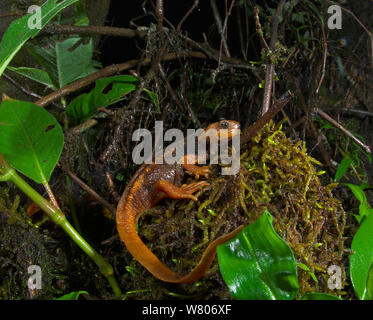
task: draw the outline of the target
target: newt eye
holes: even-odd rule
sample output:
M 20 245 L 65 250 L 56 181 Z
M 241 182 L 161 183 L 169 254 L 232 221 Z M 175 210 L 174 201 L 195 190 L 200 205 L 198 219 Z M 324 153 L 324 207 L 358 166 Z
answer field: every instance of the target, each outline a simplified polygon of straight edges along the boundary
M 223 129 L 228 129 L 229 127 L 230 126 L 228 121 L 224 120 L 223 120 L 221 121 L 220 122 L 220 127 Z

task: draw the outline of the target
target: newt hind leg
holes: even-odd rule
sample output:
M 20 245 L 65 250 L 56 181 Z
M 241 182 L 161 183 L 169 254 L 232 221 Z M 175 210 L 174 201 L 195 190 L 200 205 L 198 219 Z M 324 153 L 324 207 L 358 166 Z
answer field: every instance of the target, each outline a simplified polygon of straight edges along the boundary
M 162 180 L 158 181 L 157 186 L 156 186 L 158 190 L 163 192 L 169 197 L 175 199 L 191 199 L 195 201 L 197 201 L 197 197 L 192 194 L 197 191 L 203 187 L 209 185 L 206 181 L 201 181 L 178 187 L 169 182 L 165 180 Z

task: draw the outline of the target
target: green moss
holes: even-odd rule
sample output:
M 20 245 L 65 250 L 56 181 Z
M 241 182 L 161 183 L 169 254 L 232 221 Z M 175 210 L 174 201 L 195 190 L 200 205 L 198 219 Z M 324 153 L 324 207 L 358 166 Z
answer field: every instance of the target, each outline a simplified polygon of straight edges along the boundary
M 346 216 L 339 200 L 333 197 L 332 190 L 336 185 L 322 186 L 318 178 L 319 170 L 313 166 L 320 163 L 306 154 L 305 144 L 301 141 L 295 142 L 290 141 L 281 130 L 281 126 L 270 123 L 252 141 L 241 150 L 241 169 L 236 176 L 221 176 L 219 166 L 213 167 L 214 173 L 208 181 L 210 185 L 197 193 L 198 202 L 182 200 L 166 200 L 163 204 L 143 213 L 139 221 L 139 234 L 150 249 L 170 268 L 180 274 L 186 274 L 196 265 L 208 244 L 217 237 L 230 231 L 239 225 L 254 222 L 262 213 L 265 208 L 269 209 L 273 216 L 275 229 L 293 249 L 297 261 L 307 266 L 309 271 L 299 269 L 300 294 L 310 291 L 319 292 L 330 292 L 327 286 L 327 268 L 334 263 L 343 267 L 343 234 Z M 174 294 L 183 294 L 192 297 L 227 298 L 229 294 L 221 278 L 216 263 L 210 270 L 207 275 L 194 285 L 174 286 L 157 280 L 134 260 L 130 265 L 137 271 L 136 286 L 128 289 L 152 289 L 146 292 L 146 297 L 156 299 L 168 298 L 164 290 L 172 286 Z M 187 184 L 194 180 L 190 177 Z

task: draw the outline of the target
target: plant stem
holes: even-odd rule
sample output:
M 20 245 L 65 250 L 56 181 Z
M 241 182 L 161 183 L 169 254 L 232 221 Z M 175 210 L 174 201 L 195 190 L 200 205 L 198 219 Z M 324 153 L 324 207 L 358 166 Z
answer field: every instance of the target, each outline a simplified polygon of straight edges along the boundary
M 114 272 L 112 266 L 97 252 L 90 246 L 87 242 L 73 227 L 68 221 L 62 211 L 55 207 L 44 198 L 20 177 L 13 168 L 12 169 L 0 153 L 0 180 L 4 181 L 7 180 L 11 181 L 19 188 L 35 203 L 58 225 L 62 228 L 79 247 L 94 261 L 99 268 L 100 272 L 106 277 L 115 295 L 118 296 L 122 294 L 114 276 Z

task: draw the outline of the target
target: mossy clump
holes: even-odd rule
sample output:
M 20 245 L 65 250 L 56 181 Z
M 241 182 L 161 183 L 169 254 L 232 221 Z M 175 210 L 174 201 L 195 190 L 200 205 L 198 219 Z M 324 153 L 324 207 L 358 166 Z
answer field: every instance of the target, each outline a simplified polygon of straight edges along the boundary
M 300 294 L 311 291 L 318 292 L 341 293 L 329 290 L 327 268 L 332 265 L 340 266 L 342 270 L 343 286 L 345 281 L 345 273 L 343 263 L 344 242 L 343 234 L 345 225 L 346 215 L 339 200 L 333 197 L 332 190 L 336 184 L 322 186 L 318 177 L 324 172 L 316 170 L 315 165 L 321 165 L 318 161 L 307 155 L 304 143 L 290 141 L 281 129 L 281 124 L 276 125 L 272 122 L 263 128 L 259 134 L 241 149 L 241 165 L 239 173 L 233 176 L 224 176 L 220 174 L 221 167 L 215 166 L 213 175 L 208 179 L 209 185 L 196 193 L 199 202 L 183 200 L 167 200 L 160 205 L 142 213 L 138 225 L 139 235 L 150 249 L 170 268 L 179 274 L 186 274 L 196 265 L 208 244 L 215 238 L 231 231 L 241 224 L 248 224 L 256 221 L 266 208 L 272 213 L 275 231 L 291 246 L 297 261 L 303 268 L 298 268 L 298 276 L 300 284 Z M 160 299 L 165 297 L 165 292 L 169 295 L 193 298 L 229 298 L 229 293 L 221 277 L 216 263 L 210 270 L 196 285 L 175 286 L 159 281 L 138 264 L 131 264 L 132 270 L 136 270 L 136 289 L 147 289 L 146 298 Z M 192 182 L 194 178 L 189 178 L 186 183 Z M 142 298 L 141 294 L 135 298 Z
M 259 135 L 249 143 L 241 158 L 242 169 L 241 192 L 241 205 L 249 218 L 249 222 L 255 221 L 262 213 L 264 208 L 268 208 L 274 218 L 274 226 L 276 231 L 291 247 L 297 261 L 308 267 L 309 271 L 298 267 L 301 294 L 312 291 L 336 294 L 341 293 L 328 289 L 328 268 L 334 264 L 342 269 L 342 288 L 345 281 L 345 273 L 343 264 L 344 242 L 344 229 L 346 222 L 346 215 L 340 201 L 333 196 L 332 190 L 338 185 L 334 183 L 324 186 L 320 183 L 319 176 L 326 173 L 322 170 L 318 171 L 315 166 L 322 166 L 318 161 L 307 155 L 305 145 L 302 141 L 294 142 L 290 141 L 281 130 L 281 124 L 275 125 L 271 123 L 265 127 Z

